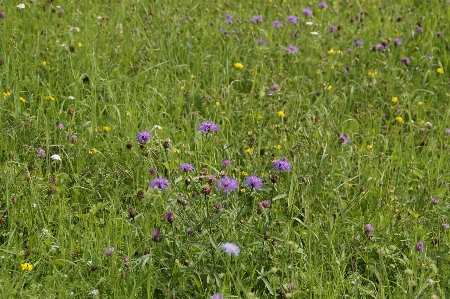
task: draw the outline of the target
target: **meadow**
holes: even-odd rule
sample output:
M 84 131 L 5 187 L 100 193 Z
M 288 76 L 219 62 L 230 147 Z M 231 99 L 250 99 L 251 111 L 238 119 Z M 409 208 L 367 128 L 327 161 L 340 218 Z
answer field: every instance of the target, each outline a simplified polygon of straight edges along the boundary
M 263 0 L 247 1 L 101 0 L 79 1 L 38 0 L 23 2 L 4 0 L 0 3 L 0 298 L 262 298 L 450 298 L 449 162 L 450 132 L 449 24 L 450 10 L 449 1 L 386 1 L 364 0 L 317 1 Z

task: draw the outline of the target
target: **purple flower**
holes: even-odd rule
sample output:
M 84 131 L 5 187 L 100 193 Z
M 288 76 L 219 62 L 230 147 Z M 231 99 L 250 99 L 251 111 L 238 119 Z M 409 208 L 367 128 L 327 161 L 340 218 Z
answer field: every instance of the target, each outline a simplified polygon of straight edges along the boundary
M 298 17 L 293 15 L 291 16 L 289 16 L 287 20 L 287 22 L 291 23 L 295 25 L 298 23 Z
M 70 138 L 70 142 L 72 143 L 76 143 L 78 141 L 77 136 L 78 135 L 71 135 Z
M 228 31 L 223 29 L 220 29 L 219 32 L 224 34 L 228 34 Z
M 432 53 L 427 53 L 426 55 L 427 57 L 431 57 L 432 55 Z
M 152 135 L 147 131 L 142 131 L 138 133 L 136 137 L 136 141 L 137 141 L 142 144 L 144 144 L 149 141 L 152 137 Z
M 444 223 L 440 226 L 444 229 L 448 229 L 450 226 L 448 223 Z
M 2 12 L 0 12 L 0 19 L 4 19 L 5 18 L 5 14 L 2 10 Z
M 43 149 L 39 147 L 36 151 L 37 152 L 37 156 L 40 158 L 44 158 L 46 157 L 46 153 L 44 149 L 43 151 Z
M 187 172 L 191 170 L 192 171 L 194 170 L 194 166 L 192 164 L 186 163 L 184 163 L 180 165 L 179 169 L 184 172 Z
M 267 45 L 267 42 L 263 39 L 258 39 L 254 41 L 259 44 Z
M 411 63 L 409 58 L 405 57 L 403 58 L 400 59 L 400 60 L 403 64 L 408 65 L 412 64 Z
M 416 27 L 416 31 L 419 35 L 420 34 L 423 32 L 423 28 L 419 26 Z
M 167 212 L 164 216 L 164 217 L 169 223 L 173 223 L 174 221 L 174 215 L 172 211 Z
M 386 48 L 381 44 L 377 44 L 373 47 L 373 51 L 380 51 Z
M 365 227 L 365 235 L 369 237 L 375 236 L 374 235 L 374 229 L 372 225 L 370 224 L 366 224 Z
M 308 17 L 312 15 L 312 11 L 311 8 L 307 7 L 309 8 L 305 8 L 303 11 L 303 15 L 307 16 Z
M 431 201 L 433 205 L 434 203 L 434 205 L 438 204 L 439 200 L 436 198 L 432 198 Z
M 209 122 L 204 122 L 199 126 L 197 127 L 197 131 L 201 131 L 207 135 L 212 131 L 210 130 L 217 132 L 219 131 L 219 127 L 215 124 L 211 122 L 207 121 Z
M 329 27 L 329 32 L 334 32 L 338 30 L 339 29 L 335 26 L 331 25 Z
M 402 40 L 399 38 L 395 38 L 394 40 L 394 44 L 395 46 L 399 46 L 402 45 Z
M 295 291 L 296 289 L 296 284 L 295 286 L 294 282 L 290 282 L 289 285 L 289 286 L 291 290 L 291 291 Z
M 286 50 L 288 53 L 296 53 L 300 50 L 295 46 L 291 45 L 287 47 Z
M 222 162 L 222 163 L 224 166 L 228 166 L 231 165 L 232 161 L 228 159 L 224 159 Z
M 272 167 L 280 171 L 281 172 L 286 172 L 291 170 L 292 166 L 286 159 L 282 158 L 283 159 L 277 159 L 274 163 L 273 161 Z
M 320 8 L 328 8 L 328 4 L 325 2 L 320 2 L 318 6 Z
M 155 231 L 154 229 L 152 233 L 153 239 L 156 242 L 160 241 L 161 236 L 161 232 L 159 230 L 155 229 Z
M 262 23 L 263 21 L 263 20 L 262 16 L 255 16 L 252 18 L 252 22 L 255 23 Z
M 188 230 L 187 228 L 187 233 L 188 235 L 192 235 L 194 233 L 194 229 L 193 228 L 189 228 Z
M 272 21 L 272 26 L 278 28 L 282 26 L 282 25 L 281 21 L 277 20 L 276 19 L 273 23 Z
M 352 52 L 353 54 L 353 49 L 349 48 L 347 51 L 347 53 L 351 54 Z
M 361 46 L 365 43 L 361 40 L 356 39 L 355 41 L 354 39 L 354 44 L 356 47 Z
M 244 183 L 247 187 L 258 190 L 259 189 L 261 188 L 262 184 L 262 179 L 256 176 L 252 175 L 250 175 L 245 179 Z
M 239 247 L 232 243 L 226 242 L 228 243 L 223 243 L 220 247 L 225 250 L 226 253 L 231 256 L 233 254 L 237 256 L 239 256 L 238 255 L 240 251 Z
M 151 175 L 155 175 L 157 173 L 157 169 L 153 167 L 153 168 L 150 169 L 149 172 Z
M 279 85 L 275 83 L 271 86 L 272 91 L 273 90 L 278 90 L 279 89 Z
M 221 211 L 222 209 L 222 205 L 220 204 L 216 204 L 215 206 L 215 210 L 217 213 Z
M 59 12 L 60 14 L 64 14 L 64 9 L 60 9 Z
M 441 37 L 442 36 L 442 32 L 438 31 L 437 33 L 436 31 L 436 35 L 437 37 Z
M 271 204 L 269 200 L 264 200 L 260 202 L 261 206 L 265 208 L 270 208 Z
M 267 96 L 272 97 L 270 96 L 274 96 L 274 91 L 273 90 L 269 90 L 267 93 Z
M 445 131 L 445 135 L 450 135 L 450 129 L 446 129 Z
M 424 246 L 423 242 L 419 241 L 418 243 L 417 241 L 416 247 L 415 247 L 417 251 L 424 251 L 425 249 L 425 244 Z
M 158 189 L 163 190 L 165 190 L 168 186 L 169 188 L 170 182 L 165 178 L 155 178 L 150 184 L 150 188 Z
M 347 143 L 348 145 L 351 141 L 346 134 L 339 134 L 338 139 L 339 137 L 339 139 L 342 143 L 347 145 Z
M 65 127 L 64 126 L 62 123 L 59 123 L 57 126 L 58 129 L 60 130 L 64 130 Z
M 230 194 L 231 192 L 232 191 L 238 189 L 238 181 L 235 179 L 227 177 L 224 177 L 216 183 L 216 187 L 220 190 L 223 190 L 226 194 Z
M 107 257 L 111 257 L 115 250 L 114 247 L 111 247 L 105 250 L 105 254 Z
M 233 16 L 230 14 L 225 14 L 224 17 L 226 19 L 226 23 L 229 24 L 233 23 L 232 22 Z
M 212 299 L 223 299 L 224 298 L 223 295 L 222 295 L 218 293 L 214 294 L 209 298 Z

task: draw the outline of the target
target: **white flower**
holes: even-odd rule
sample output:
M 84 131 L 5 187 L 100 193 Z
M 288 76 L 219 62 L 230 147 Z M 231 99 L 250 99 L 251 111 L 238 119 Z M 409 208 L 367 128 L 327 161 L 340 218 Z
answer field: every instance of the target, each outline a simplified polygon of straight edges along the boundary
M 160 129 L 158 130 L 162 129 L 161 126 L 157 125 L 155 125 L 154 124 L 153 129 Z
M 311 35 L 318 35 L 318 32 L 310 32 Z
M 36 208 L 37 206 L 36 202 L 35 204 L 34 202 L 32 205 L 33 208 Z
M 53 161 L 54 160 L 61 161 L 61 157 L 59 155 L 55 154 L 50 157 Z
M 423 125 L 430 128 L 432 128 L 432 126 L 433 126 L 431 122 L 427 122 Z
M 88 296 L 95 296 L 99 294 L 99 291 L 95 289 L 91 291 L 88 293 Z
M 71 95 L 69 96 L 68 97 L 69 100 L 73 100 L 76 98 Z
M 70 26 L 69 29 L 71 31 L 75 31 L 80 32 L 80 28 L 72 26 Z
M 19 4 L 18 3 L 17 8 L 22 9 L 26 8 L 25 7 L 25 4 L 21 3 L 23 4 Z
M 311 22 L 307 22 L 304 24 L 309 25 L 313 25 L 313 23 Z

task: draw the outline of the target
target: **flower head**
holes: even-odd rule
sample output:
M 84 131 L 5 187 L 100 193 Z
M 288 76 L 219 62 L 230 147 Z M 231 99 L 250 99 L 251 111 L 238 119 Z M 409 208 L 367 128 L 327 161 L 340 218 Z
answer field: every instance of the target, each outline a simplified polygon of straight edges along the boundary
M 204 122 L 199 126 L 197 127 L 197 131 L 201 131 L 207 135 L 212 131 L 210 130 L 217 132 L 219 131 L 219 127 L 215 124 L 211 122 Z
M 437 71 L 439 74 L 444 74 L 444 69 L 442 68 L 438 68 Z
M 332 25 L 330 25 L 329 28 L 329 32 L 334 32 L 338 30 L 338 28 L 336 26 Z
M 271 86 L 272 91 L 273 90 L 278 90 L 279 89 L 279 85 L 275 83 Z
M 450 226 L 448 223 L 444 223 L 440 226 L 444 229 L 448 229 Z
M 107 257 L 111 257 L 115 250 L 114 247 L 111 247 L 105 250 L 105 254 Z
M 416 247 L 415 247 L 417 251 L 424 251 L 425 249 L 425 244 L 424 246 L 423 242 L 419 241 L 418 243 L 417 241 Z
M 435 205 L 439 203 L 439 200 L 436 198 L 432 198 L 431 201 L 431 203 Z
M 231 192 L 232 191 L 238 189 L 238 181 L 235 179 L 227 177 L 224 177 L 216 183 L 216 187 L 220 190 L 223 190 L 226 194 L 230 194 Z
M 244 183 L 247 187 L 258 190 L 259 189 L 262 187 L 262 179 L 256 176 L 252 175 L 250 175 L 245 179 Z
M 355 41 L 354 39 L 354 45 L 358 47 L 359 46 L 361 46 L 365 43 L 361 40 L 356 39 Z
M 0 19 L 4 19 L 5 18 L 5 14 L 2 10 L 0 13 Z
M 152 236 L 154 241 L 157 242 L 160 240 L 161 236 L 161 232 L 159 230 L 155 229 L 154 231 L 153 229 Z
M 64 130 L 65 127 L 64 126 L 62 123 L 59 123 L 57 126 L 58 129 L 60 130 Z
M 25 4 L 21 3 L 23 4 L 18 4 L 17 7 L 19 9 L 24 9 L 25 8 Z
M 446 134 L 444 135 L 450 135 L 450 129 L 446 129 L 444 133 Z
M 222 162 L 222 163 L 224 166 L 228 166 L 231 165 L 232 161 L 228 159 L 224 159 Z
M 142 144 L 144 144 L 150 140 L 151 138 L 152 140 L 152 135 L 147 131 L 142 131 L 138 133 L 136 137 L 136 141 L 137 141 Z
M 61 157 L 59 155 L 55 154 L 53 154 L 50 158 L 50 159 L 58 161 L 61 161 Z
M 312 15 L 312 11 L 311 8 L 307 7 L 309 8 L 305 8 L 303 11 L 303 15 L 307 16 L 308 17 Z
M 174 219 L 174 215 L 172 211 L 167 212 L 164 216 L 164 217 L 169 223 L 173 223 Z
M 298 17 L 294 15 L 290 15 L 292 16 L 289 16 L 287 20 L 288 22 L 294 24 L 295 26 L 298 22 Z
M 270 208 L 271 204 L 269 200 L 264 200 L 260 202 L 260 205 L 265 208 Z
M 21 264 L 21 270 L 24 271 L 32 271 L 33 267 L 34 266 L 30 263 L 25 263 Z
M 278 28 L 282 26 L 282 22 L 278 20 L 274 20 L 276 21 L 272 22 L 272 26 L 276 28 Z
M 339 134 L 338 139 L 339 137 L 339 139 L 342 143 L 347 145 L 347 143 L 348 145 L 351 141 L 346 134 Z
M 194 166 L 192 164 L 186 163 L 184 163 L 180 165 L 179 169 L 184 172 L 187 172 L 191 170 L 192 171 L 194 170 Z
M 395 46 L 399 46 L 402 45 L 402 40 L 399 38 L 395 38 L 394 40 L 394 44 Z
M 37 152 L 37 156 L 40 158 L 42 158 L 46 157 L 46 153 L 45 150 L 39 147 L 36 151 Z
M 224 298 L 223 295 L 222 295 L 218 293 L 214 294 L 209 298 L 212 299 L 223 299 Z
M 150 184 L 150 188 L 158 189 L 163 190 L 170 186 L 170 182 L 165 178 L 161 178 L 163 177 L 159 178 L 155 178 Z
M 436 32 L 436 36 L 439 37 L 443 36 L 442 35 L 442 33 L 443 32 L 440 31 Z
M 70 138 L 70 142 L 72 143 L 76 143 L 78 140 L 77 135 L 71 135 Z
M 325 2 L 320 2 L 318 6 L 320 8 L 328 8 L 328 4 Z
M 300 50 L 295 46 L 291 45 L 286 48 L 286 52 L 291 53 L 296 53 Z
M 416 27 L 416 31 L 419 35 L 420 34 L 423 32 L 423 28 L 419 26 Z
M 220 246 L 227 254 L 231 256 L 233 254 L 237 256 L 239 256 L 238 255 L 240 251 L 239 247 L 233 243 L 227 242 L 228 243 L 224 243 Z
M 254 41 L 259 44 L 267 45 L 267 42 L 263 39 L 258 39 Z
M 373 231 L 374 233 L 374 229 L 372 225 L 370 224 L 366 224 L 365 227 L 365 235 L 369 237 L 371 237 L 374 235 Z
M 252 18 L 252 22 L 255 23 L 262 23 L 263 21 L 263 20 L 262 16 L 255 16 Z
M 409 58 L 405 57 L 403 58 L 400 59 L 400 60 L 403 64 L 408 65 L 412 64 L 411 63 Z
M 291 170 L 292 166 L 286 159 L 282 158 L 283 159 L 277 159 L 274 163 L 273 161 L 272 167 L 280 171 L 281 172 L 286 172 Z

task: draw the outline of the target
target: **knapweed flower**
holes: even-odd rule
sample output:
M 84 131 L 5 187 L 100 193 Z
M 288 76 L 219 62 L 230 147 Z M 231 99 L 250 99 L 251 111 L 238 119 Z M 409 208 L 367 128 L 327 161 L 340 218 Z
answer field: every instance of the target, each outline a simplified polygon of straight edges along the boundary
M 51 156 L 50 159 L 52 160 L 61 161 L 61 157 L 59 155 L 55 154 Z
M 419 241 L 419 243 L 418 241 L 415 247 L 417 251 L 424 251 L 425 249 L 425 244 L 424 246 L 423 242 Z
M 351 141 L 346 134 L 338 134 L 340 135 L 338 137 L 340 141 L 344 144 L 349 145 L 347 144 L 351 143 Z
M 287 47 L 286 50 L 287 53 L 296 53 L 300 50 L 295 46 L 291 45 Z
M 2 10 L 2 12 L 0 12 L 0 19 L 4 19 L 5 18 L 5 14 Z
M 271 204 L 269 200 L 264 200 L 260 202 L 260 205 L 265 208 L 270 208 Z
M 442 36 L 442 32 L 438 31 L 437 33 L 436 31 L 436 35 L 437 37 L 441 37 Z
M 439 203 L 439 200 L 436 198 L 432 198 L 431 201 L 431 203 L 435 205 Z
M 275 83 L 271 86 L 272 91 L 273 90 L 278 90 L 279 89 L 279 85 Z
M 394 119 L 399 123 L 402 124 L 404 124 L 404 121 L 402 117 L 398 116 Z
M 318 6 L 320 8 L 328 8 L 328 4 L 325 2 L 320 2 Z
M 163 177 L 159 178 L 155 178 L 150 184 L 150 188 L 158 189 L 163 190 L 170 186 L 170 182 L 165 178 L 161 178 Z
M 161 232 L 160 231 L 155 229 L 154 231 L 153 229 L 152 236 L 154 241 L 156 242 L 160 241 L 161 236 Z
M 76 143 L 78 140 L 77 135 L 71 135 L 69 140 L 70 140 L 71 143 Z
M 231 24 L 232 23 L 233 15 L 232 15 L 228 13 L 229 14 L 225 14 L 224 17 L 226 19 L 226 23 L 229 24 Z
M 222 295 L 218 293 L 214 294 L 209 298 L 212 299 L 223 299 L 224 298 L 223 295 Z
M 34 266 L 30 263 L 25 263 L 21 264 L 21 270 L 24 271 L 32 271 L 33 267 Z
M 201 131 L 207 135 L 212 131 L 210 130 L 217 132 L 219 131 L 219 127 L 215 124 L 211 122 L 204 122 L 199 126 L 197 127 L 197 131 Z
M 225 177 L 221 179 L 216 183 L 216 187 L 224 192 L 229 195 L 231 192 L 237 189 L 238 189 L 238 181 L 235 179 L 227 177 Z
M 307 16 L 308 17 L 312 15 L 312 11 L 311 8 L 307 7 L 309 8 L 305 8 L 303 11 L 303 15 Z
M 329 25 L 329 32 L 334 32 L 338 30 L 338 28 L 337 27 L 333 25 Z
M 298 17 L 294 15 L 288 17 L 287 22 L 291 23 L 295 25 L 298 23 Z
M 37 156 L 40 158 L 44 158 L 46 157 L 46 153 L 44 149 L 40 148 L 39 148 L 35 151 L 37 152 Z
M 262 186 L 262 179 L 256 176 L 252 175 L 250 175 L 244 180 L 244 184 L 248 187 L 252 189 L 256 189 L 257 190 L 261 188 Z
M 450 134 L 450 129 L 446 129 L 444 133 L 446 133 L 444 134 L 449 136 Z
M 174 221 L 174 215 L 172 211 L 167 212 L 164 216 L 164 217 L 169 223 L 173 223 Z
M 421 34 L 423 32 L 423 28 L 419 26 L 417 26 L 416 29 L 416 33 Z
M 287 172 L 291 170 L 292 168 L 292 166 L 286 159 L 282 158 L 283 159 L 278 159 L 272 163 L 272 167 L 275 169 L 276 169 L 281 172 Z
M 448 223 L 444 223 L 440 226 L 444 229 L 448 229 L 450 226 Z
M 228 159 L 224 159 L 222 162 L 222 163 L 224 166 L 228 166 L 231 165 L 232 161 Z
M 386 49 L 384 48 L 386 47 L 381 44 L 377 44 L 373 47 L 373 51 L 380 51 Z
M 108 257 L 111 257 L 115 250 L 114 247 L 109 247 L 111 248 L 107 248 L 105 251 L 105 255 Z
M 365 43 L 361 40 L 356 39 L 355 41 L 354 39 L 354 44 L 356 47 L 361 46 Z
M 402 45 L 402 40 L 399 38 L 395 38 L 394 40 L 394 44 L 395 46 L 399 46 Z
M 275 95 L 273 94 L 275 94 L 273 90 L 269 90 L 267 93 L 267 96 L 271 97 Z
M 234 63 L 234 65 L 236 69 L 240 69 L 244 68 L 244 65 L 241 63 Z
M 151 175 L 155 175 L 157 173 L 157 169 L 153 167 L 149 170 L 149 172 Z
M 439 74 L 444 74 L 444 69 L 442 68 L 438 68 L 437 71 Z
M 403 58 L 400 59 L 400 60 L 403 64 L 408 65 L 412 64 L 411 63 L 409 58 L 405 57 Z
M 274 20 L 276 21 L 272 22 L 272 26 L 276 28 L 278 28 L 282 26 L 282 22 L 278 20 Z
M 263 39 L 258 39 L 254 41 L 259 44 L 267 45 L 267 42 Z
M 57 126 L 58 129 L 60 130 L 64 130 L 65 127 L 64 126 L 62 123 L 59 123 Z
M 184 172 L 192 171 L 194 170 L 194 166 L 192 164 L 186 163 L 184 163 L 180 165 L 179 169 Z
M 136 141 L 137 141 L 142 144 L 144 144 L 150 140 L 152 139 L 152 135 L 147 131 L 142 131 L 138 133 L 136 137 Z
M 218 214 L 222 209 L 222 205 L 219 203 L 215 205 L 215 210 Z
M 255 16 L 252 18 L 252 22 L 255 23 L 262 23 L 263 21 L 263 20 L 262 16 Z
M 223 243 L 220 247 L 229 255 L 231 256 L 233 254 L 237 256 L 239 255 L 240 250 L 238 246 L 233 243 L 227 242 L 228 243 Z
M 365 227 L 365 235 L 369 237 L 375 236 L 374 235 L 374 229 L 372 225 L 370 224 L 366 224 Z

